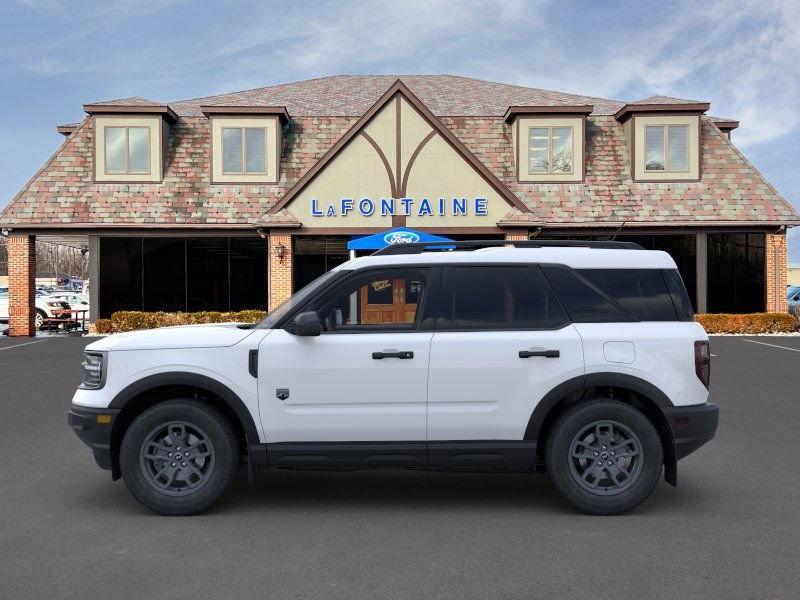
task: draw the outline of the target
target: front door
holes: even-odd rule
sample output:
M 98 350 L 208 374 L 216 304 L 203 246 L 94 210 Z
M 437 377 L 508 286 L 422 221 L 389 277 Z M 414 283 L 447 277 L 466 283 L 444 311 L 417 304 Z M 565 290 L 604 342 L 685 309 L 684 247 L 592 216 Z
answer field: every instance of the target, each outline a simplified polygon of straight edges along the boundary
M 423 329 L 421 325 L 431 278 L 431 269 L 381 268 L 351 275 L 326 294 L 303 307 L 303 311 L 316 310 L 323 324 L 323 333 L 317 337 L 298 337 L 285 330 L 271 331 L 261 343 L 259 350 L 259 398 L 261 419 L 270 442 L 361 442 L 415 441 L 420 443 L 420 460 L 425 461 L 426 412 L 428 363 L 432 331 Z M 356 300 L 369 295 L 369 290 L 385 291 L 388 281 L 392 297 L 413 287 L 415 296 L 401 295 L 400 300 L 403 310 L 385 310 L 377 320 L 372 308 Z

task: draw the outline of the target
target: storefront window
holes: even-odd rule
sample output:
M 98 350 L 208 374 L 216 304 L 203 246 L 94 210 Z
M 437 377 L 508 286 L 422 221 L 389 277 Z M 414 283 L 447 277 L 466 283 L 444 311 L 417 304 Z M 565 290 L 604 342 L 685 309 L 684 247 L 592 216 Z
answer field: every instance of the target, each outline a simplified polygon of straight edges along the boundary
M 267 294 L 267 254 L 266 241 L 261 239 L 214 237 L 182 238 L 104 238 L 100 239 L 99 276 L 99 315 L 105 319 L 118 310 L 178 311 L 265 309 Z
M 759 312 L 764 310 L 765 298 L 764 288 L 765 266 L 765 234 L 749 233 L 721 233 L 708 235 L 708 311 L 712 313 L 732 312 L 736 313 Z

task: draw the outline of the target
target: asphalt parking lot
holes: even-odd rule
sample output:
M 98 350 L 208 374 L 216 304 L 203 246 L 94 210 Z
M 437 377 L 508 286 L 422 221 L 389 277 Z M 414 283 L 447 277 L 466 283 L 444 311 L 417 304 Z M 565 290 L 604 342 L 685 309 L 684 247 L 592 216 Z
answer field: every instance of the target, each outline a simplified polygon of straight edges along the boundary
M 722 407 L 717 439 L 680 463 L 678 489 L 661 483 L 652 497 L 633 513 L 615 517 L 589 517 L 575 512 L 559 499 L 546 476 L 449 474 L 398 471 L 338 473 L 266 472 L 250 487 L 243 472 L 231 492 L 207 514 L 179 519 L 155 516 L 134 501 L 121 481 L 112 484 L 109 474 L 96 468 L 89 452 L 66 426 L 65 413 L 79 374 L 80 351 L 89 340 L 72 338 L 0 338 L 0 554 L 0 598 L 238 598 L 460 598 L 703 598 L 796 598 L 800 563 L 800 478 L 798 474 L 800 405 L 800 337 L 714 337 L 713 345 L 712 399 Z

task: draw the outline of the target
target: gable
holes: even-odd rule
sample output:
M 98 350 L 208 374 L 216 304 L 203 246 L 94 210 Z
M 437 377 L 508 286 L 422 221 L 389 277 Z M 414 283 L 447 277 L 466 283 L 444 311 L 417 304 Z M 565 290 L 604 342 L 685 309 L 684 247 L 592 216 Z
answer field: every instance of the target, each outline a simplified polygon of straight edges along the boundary
M 409 227 L 494 227 L 512 207 L 528 211 L 512 192 L 492 174 L 434 117 L 396 84 L 384 98 L 331 151 L 308 176 L 287 193 L 286 201 L 278 204 L 272 211 L 285 209 L 306 227 L 343 228 L 361 227 L 388 228 L 402 216 Z

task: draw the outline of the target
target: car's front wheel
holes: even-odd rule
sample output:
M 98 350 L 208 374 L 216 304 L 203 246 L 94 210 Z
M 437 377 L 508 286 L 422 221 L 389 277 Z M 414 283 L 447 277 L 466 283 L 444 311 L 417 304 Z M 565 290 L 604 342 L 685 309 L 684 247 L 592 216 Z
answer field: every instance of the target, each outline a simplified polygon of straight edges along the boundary
M 142 413 L 133 422 L 124 435 L 120 453 L 120 468 L 125 483 L 135 498 L 152 510 L 167 515 L 187 515 L 203 511 L 219 498 L 231 484 L 236 473 L 239 456 L 236 436 L 230 423 L 222 413 L 205 403 L 181 399 L 160 403 Z
M 44 323 L 46 316 L 45 312 L 40 309 L 35 309 L 35 326 L 36 330 L 40 330 Z
M 627 404 L 612 399 L 596 399 L 577 404 L 567 409 L 558 417 L 551 430 L 547 441 L 545 460 L 548 473 L 555 486 L 564 498 L 579 509 L 592 514 L 617 514 L 637 506 L 651 494 L 660 478 L 663 462 L 663 451 L 659 434 L 651 422 L 642 412 Z

